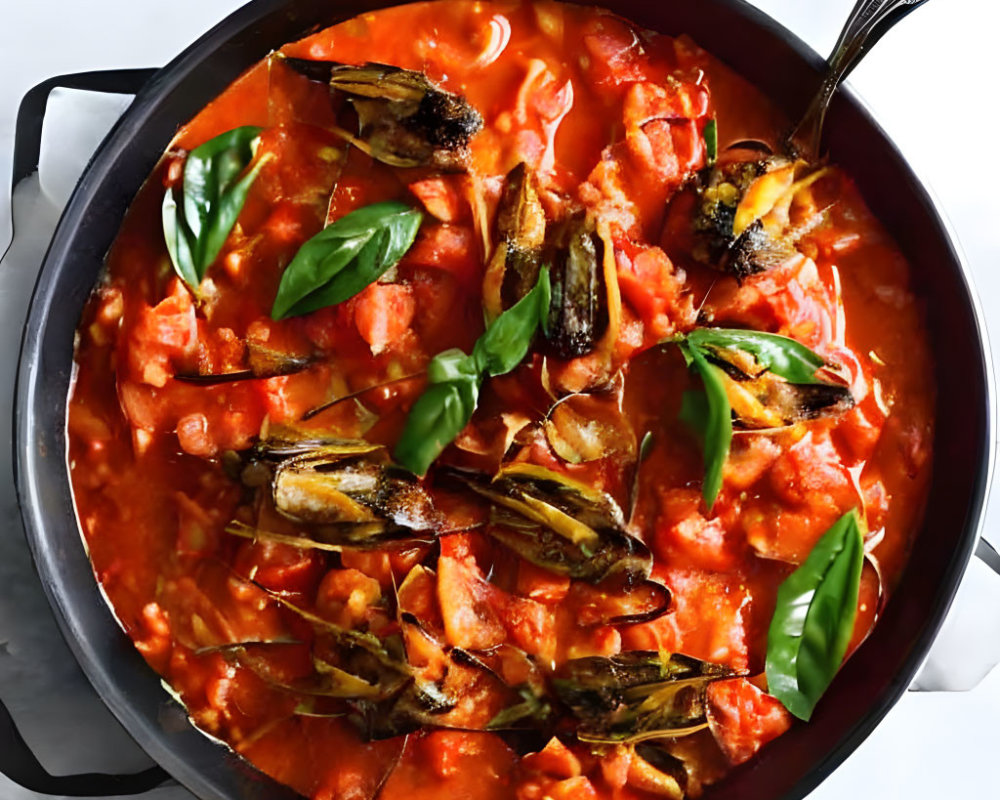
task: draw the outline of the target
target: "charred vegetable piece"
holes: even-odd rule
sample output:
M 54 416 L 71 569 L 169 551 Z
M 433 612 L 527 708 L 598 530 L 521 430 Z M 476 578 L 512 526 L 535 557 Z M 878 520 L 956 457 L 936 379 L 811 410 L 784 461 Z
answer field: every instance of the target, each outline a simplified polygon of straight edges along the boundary
M 492 501 L 494 507 L 493 524 L 488 529 L 491 535 L 527 560 L 551 571 L 596 583 L 615 573 L 625 574 L 633 583 L 647 578 L 652 566 L 652 555 L 644 544 L 625 532 L 622 511 L 610 496 L 548 469 L 528 464 L 509 464 L 502 469 L 491 483 L 470 479 L 469 484 L 475 491 Z
M 390 533 L 395 530 L 430 530 L 440 527 L 441 521 L 428 495 L 409 473 L 390 466 L 383 448 L 363 442 L 345 442 L 320 448 L 283 460 L 275 470 L 272 486 L 274 505 L 281 514 L 296 520 L 323 526 L 340 526 L 349 540 L 351 527 L 361 524 L 374 535 Z
M 683 736 L 707 727 L 705 691 L 710 683 L 737 674 L 728 667 L 677 654 L 664 658 L 663 654 L 651 651 L 633 651 L 610 657 L 592 657 L 570 660 L 557 670 L 553 684 L 559 697 L 580 721 L 576 736 L 583 741 L 598 743 L 635 743 L 658 738 Z
M 839 414 L 853 407 L 854 399 L 848 386 L 817 377 L 817 371 L 827 368 L 827 374 L 832 375 L 822 357 L 792 339 L 762 332 L 719 329 L 697 329 L 688 336 L 688 343 L 698 347 L 709 361 L 723 370 L 722 380 L 732 411 L 735 426 L 747 429 L 779 427 L 814 418 Z
M 795 243 L 822 220 L 822 212 L 812 213 L 805 219 L 793 224 L 790 212 L 795 195 L 826 174 L 827 170 L 814 168 L 804 162 L 791 162 L 778 156 L 757 161 L 733 161 L 715 166 L 708 170 L 697 190 L 698 199 L 693 226 L 697 241 L 692 255 L 702 263 L 733 275 L 740 280 L 775 267 L 795 253 Z
M 306 369 L 316 361 L 312 354 L 290 353 L 267 347 L 261 343 L 253 340 L 247 340 L 246 369 L 225 373 L 203 374 L 176 374 L 176 379 L 185 382 L 206 385 L 212 385 L 250 379 L 278 377 L 297 373 Z
M 313 672 L 293 681 L 275 674 L 269 660 L 262 658 L 249 646 L 236 649 L 232 654 L 241 664 L 253 670 L 269 683 L 285 690 L 304 695 L 370 701 L 394 696 L 408 684 L 411 672 L 403 656 L 401 646 L 390 640 L 383 640 L 373 634 L 341 627 L 291 602 L 280 594 L 254 584 L 276 602 L 310 624 L 315 634 L 311 649 Z
M 482 127 L 482 116 L 461 96 L 445 91 L 433 83 L 422 73 L 382 64 L 348 65 L 335 62 L 313 61 L 290 58 L 286 63 L 311 80 L 328 82 L 332 92 L 345 94 L 357 112 L 359 123 L 359 139 L 373 157 L 392 166 L 412 167 L 430 164 L 442 167 L 454 167 L 460 165 L 469 141 Z
M 686 392 L 682 401 L 681 416 L 702 440 L 705 469 L 703 496 L 708 507 L 712 508 L 722 485 L 722 470 L 729 453 L 734 424 L 746 429 L 764 429 L 782 426 L 823 415 L 840 413 L 853 406 L 853 399 L 848 386 L 827 381 L 820 373 L 835 374 L 820 355 L 791 338 L 759 331 L 716 328 L 699 328 L 675 339 L 689 367 L 701 377 L 705 393 Z
M 601 300 L 604 294 L 603 273 L 604 243 L 595 231 L 593 222 L 579 216 L 567 220 L 555 229 L 550 244 L 552 251 L 552 301 L 549 316 L 547 334 L 556 356 L 567 359 L 579 357 L 591 352 L 607 325 L 607 307 Z
M 537 175 L 522 162 L 508 172 L 498 206 L 496 228 L 499 241 L 490 264 L 487 279 L 499 292 L 498 302 L 494 300 L 495 308 L 490 308 L 489 298 L 483 298 L 489 316 L 496 316 L 504 309 L 509 308 L 531 291 L 536 283 L 542 263 L 546 229 L 545 213 L 539 197 Z

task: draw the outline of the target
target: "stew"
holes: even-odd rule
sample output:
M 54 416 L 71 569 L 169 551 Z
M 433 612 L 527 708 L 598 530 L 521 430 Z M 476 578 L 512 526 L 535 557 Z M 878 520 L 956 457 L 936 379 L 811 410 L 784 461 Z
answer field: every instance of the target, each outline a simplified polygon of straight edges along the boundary
M 787 123 L 767 98 L 688 38 L 657 35 L 598 8 L 550 3 L 441 1 L 383 9 L 321 31 L 265 57 L 181 129 L 132 205 L 80 323 L 68 423 L 70 464 L 78 517 L 97 577 L 128 636 L 198 725 L 271 776 L 312 798 L 692 798 L 812 712 L 844 659 L 865 640 L 902 570 L 929 478 L 935 397 L 926 328 L 907 263 L 840 168 L 802 161 L 779 145 Z

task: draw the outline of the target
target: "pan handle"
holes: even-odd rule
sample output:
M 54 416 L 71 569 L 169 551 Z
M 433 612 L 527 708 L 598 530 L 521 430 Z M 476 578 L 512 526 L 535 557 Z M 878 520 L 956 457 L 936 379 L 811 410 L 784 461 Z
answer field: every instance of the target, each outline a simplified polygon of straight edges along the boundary
M 12 200 L 14 190 L 19 183 L 37 170 L 39 166 L 43 120 L 49 95 L 55 88 L 65 88 L 104 93 L 125 94 L 136 94 L 152 77 L 158 70 L 154 68 L 137 68 L 76 73 L 52 77 L 30 89 L 21 100 L 16 119 L 10 192 Z M 13 203 L 11 203 L 11 240 L 0 254 L 1 261 L 13 245 L 14 226 L 13 219 Z
M 52 77 L 30 89 L 21 100 L 16 119 L 11 189 L 38 169 L 40 153 L 42 126 L 48 96 L 54 88 L 66 88 L 105 93 L 136 94 L 158 70 L 153 68 L 140 68 L 76 73 Z
M 21 735 L 5 705 L 0 700 L 0 773 L 24 788 L 40 794 L 75 797 L 102 797 L 141 794 L 164 783 L 170 778 L 162 768 L 155 766 L 137 773 L 122 775 L 92 773 L 58 776 L 51 775 L 39 762 Z
M 975 550 L 975 556 L 985 563 L 993 572 L 1000 576 L 1000 555 L 993 545 L 984 538 L 980 537 Z
M 0 700 L 0 773 L 24 788 L 40 794 L 73 797 L 102 797 L 140 794 L 156 787 L 170 779 L 162 768 L 155 766 L 136 773 L 121 775 L 90 773 L 57 776 L 51 775 L 39 761 L 23 738 L 6 706 Z M 66 88 L 105 93 L 136 94 L 158 70 L 150 68 L 86 72 L 57 76 L 44 81 L 27 92 L 20 104 L 16 120 L 11 185 L 12 192 L 19 182 L 38 170 L 41 144 L 42 125 L 48 98 L 53 89 Z

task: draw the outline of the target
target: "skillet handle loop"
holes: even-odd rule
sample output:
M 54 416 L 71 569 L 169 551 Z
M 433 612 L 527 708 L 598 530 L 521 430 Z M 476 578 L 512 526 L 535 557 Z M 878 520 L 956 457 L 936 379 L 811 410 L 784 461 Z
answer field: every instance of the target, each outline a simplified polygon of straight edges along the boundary
M 101 797 L 139 794 L 153 789 L 170 779 L 162 768 L 155 766 L 137 773 L 122 775 L 91 773 L 60 776 L 52 776 L 37 759 L 21 735 L 5 705 L 0 700 L 0 772 L 15 783 L 26 789 L 40 794 L 75 797 Z
M 58 76 L 48 79 L 29 90 L 21 101 L 16 119 L 11 190 L 23 179 L 28 177 L 38 168 L 41 142 L 42 124 L 48 97 L 53 89 L 66 88 L 105 93 L 136 94 L 158 70 L 153 68 L 85 72 Z
M 1000 555 L 993 545 L 984 538 L 980 537 L 975 552 L 975 556 L 983 562 L 995 573 L 1000 577 Z
M 827 109 L 837 88 L 875 43 L 885 35 L 897 22 L 927 0 L 857 0 L 832 52 L 827 61 L 827 70 L 822 83 L 801 121 L 787 138 L 788 148 L 809 160 L 816 160 L 819 155 L 823 125 Z

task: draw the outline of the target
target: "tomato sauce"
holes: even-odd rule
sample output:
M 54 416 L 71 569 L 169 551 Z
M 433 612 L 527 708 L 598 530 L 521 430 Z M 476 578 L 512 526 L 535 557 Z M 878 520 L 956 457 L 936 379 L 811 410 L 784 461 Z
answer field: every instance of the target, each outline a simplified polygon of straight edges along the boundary
M 410 608 L 448 646 L 485 654 L 518 650 L 547 673 L 571 659 L 641 650 L 683 653 L 746 675 L 710 684 L 707 700 L 714 726 L 666 744 L 692 796 L 790 726 L 789 714 L 765 691 L 764 660 L 777 587 L 843 512 L 859 507 L 869 530 L 852 650 L 861 643 L 901 572 L 929 480 L 934 402 L 926 328 L 907 264 L 845 173 L 832 168 L 811 194 L 824 220 L 797 240 L 795 256 L 741 283 L 692 260 L 676 227 L 690 179 L 708 163 L 704 126 L 715 118 L 722 144 L 749 138 L 775 143 L 785 122 L 767 98 L 690 40 L 643 32 L 607 12 L 565 4 L 453 1 L 398 7 L 364 15 L 281 48 L 287 58 L 385 63 L 420 72 L 478 109 L 485 124 L 470 143 L 467 172 L 388 167 L 344 142 L 327 85 L 305 80 L 276 55 L 256 64 L 182 129 L 132 205 L 81 322 L 68 420 L 69 454 L 78 518 L 97 576 L 126 632 L 149 663 L 178 692 L 194 722 L 270 775 L 311 798 L 636 798 L 678 795 L 678 783 L 626 745 L 588 745 L 563 735 L 524 742 L 481 729 L 510 702 L 472 667 L 435 665 L 439 654 L 406 638 L 409 661 L 461 685 L 461 726 L 431 726 L 390 738 L 367 737 L 326 697 L 287 690 L 312 678 L 312 628 L 284 602 L 346 629 L 399 633 L 395 606 Z M 551 572 L 497 545 L 475 524 L 426 544 L 332 553 L 226 533 L 232 520 L 294 534 L 272 507 L 254 521 L 232 456 L 280 426 L 394 446 L 433 356 L 454 346 L 468 353 L 483 331 L 484 282 L 504 175 L 522 161 L 539 175 L 542 205 L 555 217 L 571 205 L 598 217 L 613 242 L 608 268 L 621 304 L 598 355 L 559 360 L 532 355 L 512 373 L 486 381 L 475 416 L 443 458 L 453 464 L 495 469 L 503 458 L 544 466 L 607 492 L 627 508 L 639 435 L 650 432 L 653 444 L 641 467 L 629 530 L 652 551 L 653 573 L 672 593 L 670 612 L 648 622 L 620 623 L 622 592 Z M 676 349 L 655 345 L 698 324 L 761 330 L 791 336 L 843 370 L 854 400 L 851 410 L 769 431 L 736 431 L 717 502 L 706 508 L 700 442 L 678 418 L 683 392 L 697 386 Z M 305 241 L 350 211 L 383 200 L 401 200 L 425 212 L 420 232 L 391 281 L 373 283 L 346 302 L 275 323 L 269 313 L 284 269 Z M 242 124 L 262 126 L 257 158 L 268 155 L 234 228 L 195 296 L 173 273 L 164 243 L 160 210 L 164 187 L 177 185 L 188 150 Z M 547 387 L 564 396 L 621 368 L 627 447 L 575 464 L 553 451 L 540 426 L 553 413 Z M 295 374 L 206 385 L 177 378 L 240 370 L 251 344 L 321 356 Z M 567 404 L 562 412 L 601 418 L 604 401 L 595 393 L 592 406 Z M 303 419 L 322 403 L 376 385 L 381 388 Z

